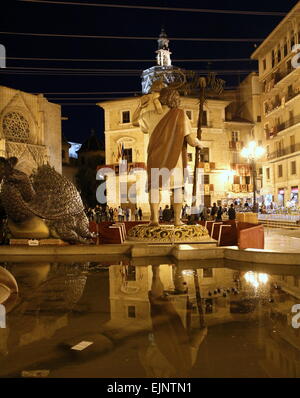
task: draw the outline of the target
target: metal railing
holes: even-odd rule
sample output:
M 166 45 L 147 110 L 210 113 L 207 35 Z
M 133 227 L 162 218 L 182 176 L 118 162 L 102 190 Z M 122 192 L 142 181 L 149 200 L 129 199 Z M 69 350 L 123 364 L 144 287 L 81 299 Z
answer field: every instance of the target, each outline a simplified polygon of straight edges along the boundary
M 300 151 L 300 142 L 299 144 L 295 144 L 288 147 L 282 148 L 268 154 L 267 155 L 267 159 L 270 160 L 280 157 L 284 156 Z

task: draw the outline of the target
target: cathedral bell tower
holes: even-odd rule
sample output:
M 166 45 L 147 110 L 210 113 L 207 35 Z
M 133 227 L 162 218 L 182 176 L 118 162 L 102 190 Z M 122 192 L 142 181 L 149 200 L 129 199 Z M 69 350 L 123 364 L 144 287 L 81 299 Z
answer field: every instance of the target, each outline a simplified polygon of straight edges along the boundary
M 157 55 L 157 65 L 163 67 L 167 67 L 171 66 L 171 54 L 172 54 L 169 49 L 169 41 L 167 37 L 166 33 L 163 28 L 162 28 L 158 41 L 158 50 L 156 51 Z
M 143 94 L 148 94 L 154 81 L 158 80 L 162 81 L 165 86 L 169 84 L 174 81 L 176 71 L 180 70 L 179 68 L 172 65 L 171 58 L 171 52 L 169 48 L 169 40 L 166 33 L 163 27 L 157 41 L 158 43 L 158 48 L 156 52 L 156 65 L 144 70 L 141 77 L 142 81 L 142 90 Z

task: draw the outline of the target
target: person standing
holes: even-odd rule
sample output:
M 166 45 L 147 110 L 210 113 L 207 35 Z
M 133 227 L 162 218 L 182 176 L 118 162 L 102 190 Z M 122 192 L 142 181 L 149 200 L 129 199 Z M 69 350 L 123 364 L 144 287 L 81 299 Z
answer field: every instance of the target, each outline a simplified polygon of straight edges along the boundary
M 119 205 L 118 210 L 118 221 L 120 222 L 124 221 L 122 220 L 123 216 L 123 211 L 121 207 Z
M 161 206 L 159 209 L 159 221 L 161 222 L 163 218 L 163 211 Z
M 201 219 L 202 221 L 206 221 L 208 217 L 207 207 L 204 205 L 202 211 L 201 215 Z
M 134 214 L 135 217 L 135 221 L 138 221 L 139 214 L 138 209 L 139 208 L 135 207 Z
M 222 221 L 222 215 L 223 211 L 222 206 L 219 206 L 218 211 L 217 209 L 217 214 L 216 221 Z
M 212 220 L 214 220 L 216 217 L 218 210 L 217 205 L 216 207 L 216 203 L 213 203 L 213 205 L 211 209 L 211 214 L 210 212 Z
M 231 204 L 229 210 L 228 209 L 228 214 L 229 220 L 235 220 L 236 216 L 236 212 L 234 206 L 234 204 Z
M 143 213 L 142 214 L 142 210 L 140 207 L 138 211 L 139 219 L 141 221 L 142 221 Z
M 113 208 L 110 208 L 109 210 L 109 214 L 110 218 L 109 221 L 112 222 L 114 221 L 114 212 Z

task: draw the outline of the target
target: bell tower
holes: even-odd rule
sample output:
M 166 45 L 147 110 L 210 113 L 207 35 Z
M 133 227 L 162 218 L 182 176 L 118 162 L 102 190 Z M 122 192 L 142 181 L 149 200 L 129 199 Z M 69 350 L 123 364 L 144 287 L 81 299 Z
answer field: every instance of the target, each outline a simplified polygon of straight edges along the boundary
M 157 58 L 157 65 L 161 67 L 165 67 L 166 66 L 168 67 L 172 65 L 171 62 L 171 52 L 169 49 L 169 40 L 165 31 L 163 27 L 162 29 L 158 40 L 158 50 L 156 51 L 157 55 L 156 60 Z

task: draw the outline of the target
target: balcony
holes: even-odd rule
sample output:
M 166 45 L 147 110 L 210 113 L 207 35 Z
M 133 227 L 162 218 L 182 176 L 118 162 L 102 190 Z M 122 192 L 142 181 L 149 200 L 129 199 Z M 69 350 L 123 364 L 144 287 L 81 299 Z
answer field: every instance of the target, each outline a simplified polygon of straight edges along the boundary
M 235 171 L 237 176 L 250 176 L 251 174 L 251 165 L 250 165 L 246 163 L 232 163 L 231 165 L 231 169 Z
M 277 136 L 278 130 L 278 126 L 275 126 L 271 128 L 266 128 L 264 129 L 266 137 L 267 140 L 271 139 Z
M 293 91 L 295 90 L 291 91 L 285 96 L 285 102 L 287 102 L 294 98 L 300 94 L 299 91 Z
M 268 160 L 272 160 L 277 158 L 292 154 L 296 152 L 300 151 L 300 144 L 295 144 L 288 147 L 280 149 L 277 150 L 266 155 Z
M 298 124 L 299 122 L 300 124 L 300 115 L 298 115 L 296 116 L 289 119 L 289 120 L 278 125 L 277 126 L 277 133 L 281 133 L 280 132 L 285 130 Z
M 132 163 L 127 163 L 127 171 L 123 165 L 124 169 L 121 170 L 124 172 L 130 173 L 135 169 L 141 169 L 146 170 L 147 168 L 146 163 L 142 162 L 130 162 Z M 113 170 L 116 176 L 118 176 L 120 173 L 120 164 L 106 164 L 108 165 L 104 165 L 98 166 L 97 170 L 104 168 L 111 169 Z
M 231 187 L 231 192 L 238 193 L 248 193 L 253 192 L 253 185 L 251 184 L 232 184 Z
M 273 73 L 271 79 L 270 77 L 269 81 L 265 82 L 264 89 L 264 93 L 268 93 L 269 92 L 279 83 L 286 77 L 288 76 L 297 69 L 296 69 L 291 66 L 290 66 L 284 71 L 277 71 Z
M 203 168 L 205 173 L 208 173 L 216 168 L 214 162 L 200 162 L 199 164 L 199 168 Z

